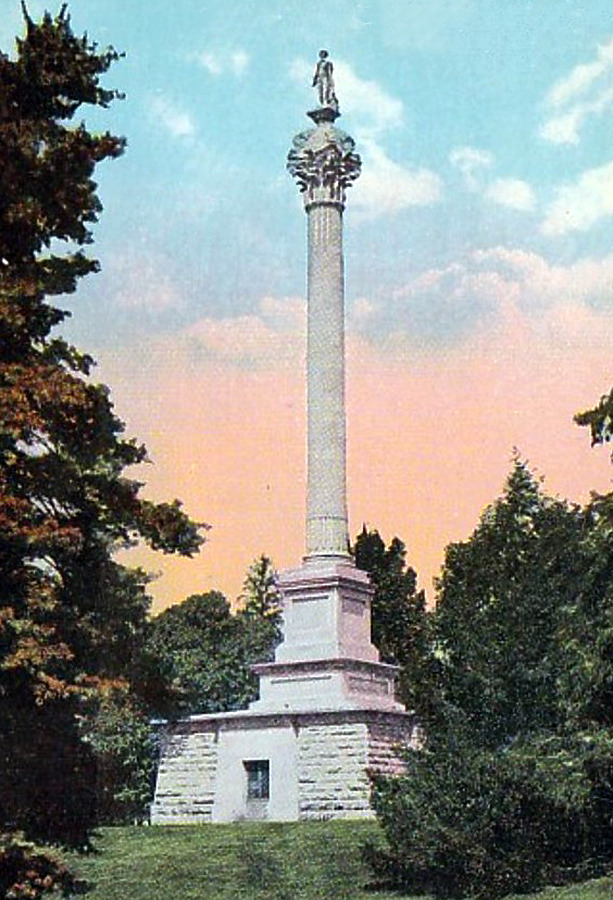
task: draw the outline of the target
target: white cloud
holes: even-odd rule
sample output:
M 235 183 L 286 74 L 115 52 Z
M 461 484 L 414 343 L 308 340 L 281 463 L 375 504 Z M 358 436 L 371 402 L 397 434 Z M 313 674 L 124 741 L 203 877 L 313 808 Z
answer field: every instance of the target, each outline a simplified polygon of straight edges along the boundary
M 449 156 L 449 161 L 453 167 L 460 171 L 464 179 L 466 186 L 471 190 L 477 190 L 481 185 L 481 181 L 480 177 L 484 170 L 492 167 L 494 163 L 494 158 L 491 152 L 468 146 L 453 149 Z
M 602 76 L 613 68 L 613 39 L 597 48 L 596 57 L 592 62 L 575 66 L 568 75 L 556 82 L 547 94 L 546 103 L 553 108 L 569 103 L 585 92 Z
M 543 233 L 547 235 L 562 235 L 572 231 L 585 231 L 601 219 L 613 215 L 613 161 L 602 166 L 585 171 L 574 183 L 563 185 L 557 189 L 555 200 L 550 204 L 541 226 Z
M 534 193 L 530 185 L 523 180 L 508 178 L 494 180 L 485 190 L 485 197 L 495 203 L 513 209 L 524 211 L 529 211 L 533 209 L 535 205 L 535 200 Z
M 442 268 L 427 270 L 413 277 L 404 285 L 386 296 L 384 301 L 363 301 L 358 312 L 351 320 L 354 327 L 366 337 L 377 342 L 383 339 L 397 341 L 399 347 L 412 343 L 447 344 L 464 340 L 477 333 L 490 334 L 497 330 L 520 329 L 517 334 L 521 340 L 521 329 L 530 327 L 569 338 L 579 336 L 585 322 L 601 315 L 613 316 L 613 254 L 600 260 L 582 259 L 569 266 L 555 266 L 536 253 L 503 247 L 475 252 Z
M 401 100 L 390 95 L 374 81 L 361 79 L 348 64 L 341 61 L 335 64 L 335 80 L 336 92 L 341 105 L 341 110 L 351 116 L 357 132 L 364 133 L 374 137 L 384 130 L 401 125 L 404 117 L 404 106 Z
M 375 140 L 363 138 L 359 145 L 365 161 L 362 175 L 351 190 L 351 207 L 368 219 L 381 214 L 396 212 L 407 207 L 429 205 L 440 200 L 442 195 L 442 182 L 438 175 L 432 171 L 424 168 L 412 168 L 398 164 L 389 158 L 383 148 Z
M 351 206 L 366 219 L 391 213 L 416 205 L 428 205 L 441 199 L 443 189 L 442 180 L 436 173 L 426 168 L 416 168 L 393 161 L 385 148 L 385 137 L 388 130 L 402 126 L 404 121 L 404 106 L 401 100 L 390 95 L 376 81 L 361 79 L 348 64 L 342 61 L 334 61 L 335 89 L 342 112 L 351 117 L 352 132 L 356 138 L 358 152 L 363 156 L 364 164 L 362 175 L 351 190 Z M 295 59 L 290 66 L 289 75 L 295 83 L 302 86 L 310 85 L 314 67 L 303 59 Z
M 489 151 L 469 146 L 464 146 L 453 149 L 449 156 L 449 163 L 461 173 L 465 186 L 468 190 L 480 193 L 490 201 L 509 208 L 524 211 L 531 211 L 536 203 L 533 189 L 528 183 L 522 180 L 513 178 L 498 178 L 490 181 L 490 173 L 495 164 L 495 158 Z
M 152 115 L 175 137 L 183 137 L 195 134 L 195 125 L 191 116 L 187 112 L 180 110 L 166 95 L 159 95 L 152 98 L 149 105 Z
M 237 77 L 242 76 L 248 67 L 250 60 L 250 55 L 241 49 L 231 51 L 227 50 L 221 51 L 215 51 L 205 50 L 196 56 L 197 61 L 211 76 L 218 77 L 227 73 L 233 74 Z
M 577 144 L 579 140 L 579 132 L 589 115 L 602 115 L 613 103 L 613 87 L 609 87 L 600 91 L 595 100 L 578 103 L 562 114 L 553 116 L 543 123 L 540 132 L 542 137 L 554 144 Z
M 181 334 L 180 339 L 186 346 L 192 358 L 231 364 L 238 367 L 259 369 L 273 367 L 294 366 L 301 358 L 304 347 L 305 315 L 306 307 L 303 299 L 292 297 L 281 298 L 265 297 L 260 301 L 257 313 L 253 314 L 219 319 L 203 318 L 194 323 Z
M 535 253 L 521 250 L 500 247 L 485 251 L 476 251 L 473 255 L 474 262 L 480 266 L 492 267 L 504 274 L 505 279 L 516 286 L 517 301 L 528 312 L 549 309 L 559 305 L 607 305 L 611 307 L 613 275 L 613 254 L 598 260 L 583 258 L 568 266 L 552 265 L 544 258 Z
M 545 103 L 549 110 L 549 115 L 540 128 L 540 134 L 544 139 L 556 144 L 576 144 L 579 140 L 579 133 L 589 116 L 602 116 L 613 104 L 613 88 L 610 83 L 613 70 L 613 39 L 597 48 L 596 55 L 592 61 L 575 66 L 568 75 L 556 82 L 546 96 Z

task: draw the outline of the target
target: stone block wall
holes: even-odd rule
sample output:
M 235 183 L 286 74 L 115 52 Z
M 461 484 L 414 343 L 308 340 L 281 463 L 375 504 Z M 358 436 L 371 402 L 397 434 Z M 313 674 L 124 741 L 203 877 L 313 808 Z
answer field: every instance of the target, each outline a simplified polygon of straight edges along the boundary
M 368 738 L 367 727 L 364 722 L 344 722 L 338 721 L 303 725 L 298 732 L 298 763 L 299 815 L 301 819 L 369 816 L 369 783 L 366 770 L 368 761 Z
M 271 797 L 260 815 L 275 821 L 300 819 L 356 818 L 371 817 L 369 772 L 375 771 L 388 775 L 399 774 L 404 769 L 400 746 L 415 745 L 417 739 L 413 716 L 386 711 L 349 709 L 317 713 L 291 713 L 275 716 L 233 713 L 196 717 L 166 726 L 162 733 L 162 744 L 155 796 L 150 818 L 154 824 L 186 824 L 251 818 L 255 813 L 246 801 L 243 760 L 248 759 L 271 759 Z
M 181 723 L 168 727 L 162 734 L 162 742 L 154 803 L 151 809 L 151 820 L 153 824 L 181 824 L 211 822 L 218 760 L 218 743 L 215 729 L 195 730 Z
M 415 730 L 412 725 L 407 726 L 407 720 L 393 721 L 376 721 L 369 723 L 368 748 L 368 766 L 371 771 L 387 775 L 401 775 L 405 768 L 402 757 L 403 748 L 407 746 L 416 746 Z

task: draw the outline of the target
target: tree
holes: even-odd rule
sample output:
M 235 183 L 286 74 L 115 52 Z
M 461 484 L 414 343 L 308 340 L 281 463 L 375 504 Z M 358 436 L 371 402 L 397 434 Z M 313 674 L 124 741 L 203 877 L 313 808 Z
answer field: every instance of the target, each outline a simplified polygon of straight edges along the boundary
M 374 589 L 371 611 L 371 639 L 379 650 L 383 661 L 400 665 L 399 694 L 404 703 L 413 708 L 419 698 L 427 689 L 427 680 L 424 676 L 428 663 L 428 623 L 424 591 L 417 591 L 417 576 L 415 570 L 407 565 L 405 544 L 395 536 L 387 548 L 377 530 L 366 530 L 365 524 L 354 545 L 353 550 L 356 566 L 369 573 Z
M 124 426 L 114 412 L 107 388 L 89 379 L 94 360 L 52 332 L 70 314 L 48 300 L 75 291 L 80 278 L 99 269 L 98 262 L 84 253 L 101 209 L 93 176 L 96 164 L 121 155 L 125 141 L 108 133 L 94 135 L 74 119 L 81 106 L 106 107 L 120 94 L 102 87 L 99 79 L 120 56 L 112 47 L 101 52 L 85 38 L 73 35 L 65 5 L 54 19 L 47 13 L 39 23 L 32 22 L 24 6 L 26 33 L 18 42 L 15 59 L 0 53 L 0 598 L 0 824 L 5 828 L 21 828 L 34 837 L 82 844 L 94 819 L 93 758 L 78 725 L 87 703 L 109 684 L 125 682 L 131 649 L 140 638 L 148 606 L 144 574 L 121 567 L 112 557 L 115 550 L 145 539 L 154 549 L 193 555 L 201 543 L 198 526 L 187 518 L 178 502 L 155 504 L 141 497 L 141 483 L 125 476 L 125 469 L 146 460 L 146 448 L 124 437 Z
M 278 628 L 274 620 L 261 619 L 244 613 L 233 614 L 225 597 L 216 590 L 205 594 L 193 595 L 181 603 L 168 608 L 153 619 L 151 636 L 148 643 L 149 656 L 157 661 L 159 674 L 171 686 L 170 702 L 158 712 L 169 716 L 222 711 L 243 708 L 257 696 L 257 680 L 250 670 L 254 663 L 270 659 L 279 639 Z
M 279 619 L 281 608 L 281 596 L 277 583 L 278 576 L 270 558 L 262 553 L 251 565 L 248 570 L 243 585 L 243 589 L 239 598 L 242 604 L 242 610 L 246 615 L 263 619 Z
M 572 599 L 582 567 L 583 518 L 580 509 L 544 494 L 539 483 L 526 464 L 516 454 L 503 496 L 485 511 L 476 530 L 466 542 L 451 544 L 446 550 L 444 566 L 438 584 L 438 597 L 433 620 L 433 636 L 438 665 L 439 717 L 447 717 L 470 732 L 472 740 L 490 747 L 512 742 L 519 734 L 555 726 L 559 716 L 557 684 L 561 663 L 557 645 L 561 611 Z
M 610 551 L 596 546 L 593 515 L 546 495 L 525 463 L 516 456 L 502 497 L 486 509 L 470 539 L 447 547 L 432 623 L 433 682 L 427 708 L 420 710 L 425 733 L 424 747 L 407 755 L 407 775 L 395 781 L 383 778 L 375 781 L 374 803 L 389 842 L 389 850 L 375 857 L 375 865 L 394 882 L 420 886 L 444 896 L 495 896 L 596 873 L 610 861 L 613 835 L 613 731 L 594 727 L 596 718 L 608 725 L 605 710 L 612 681 L 598 678 L 598 688 L 588 687 L 612 638 L 595 616 L 594 597 L 611 594 Z
M 575 599 L 564 622 L 567 656 L 567 667 L 565 684 L 569 716 L 578 727 L 594 729 L 613 728 L 613 576 L 613 492 L 603 494 L 593 493 L 586 511 L 589 527 L 584 549 L 587 559 L 585 574 Z M 613 391 L 602 397 L 595 408 L 576 414 L 575 420 L 579 425 L 589 427 L 593 446 L 610 442 L 613 438 Z
M 82 734 L 94 754 L 96 763 L 95 798 L 97 822 L 105 825 L 141 823 L 146 820 L 153 795 L 155 766 L 157 761 L 158 749 L 156 736 L 147 710 L 129 689 L 114 686 L 97 701 L 95 714 L 88 717 L 84 722 Z
M 581 426 L 589 427 L 590 431 L 592 446 L 610 442 L 613 437 L 613 388 L 609 393 L 602 396 L 596 406 L 591 409 L 578 413 L 574 417 L 575 422 Z

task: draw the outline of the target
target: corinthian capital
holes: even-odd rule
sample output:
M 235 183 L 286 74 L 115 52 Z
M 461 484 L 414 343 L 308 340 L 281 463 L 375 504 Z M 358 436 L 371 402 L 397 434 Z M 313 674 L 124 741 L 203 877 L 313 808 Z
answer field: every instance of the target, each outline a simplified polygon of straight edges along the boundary
M 287 170 L 296 181 L 300 190 L 303 194 L 306 207 L 318 202 L 331 202 L 344 205 L 347 188 L 360 176 L 361 162 L 359 155 L 355 153 L 355 142 L 351 137 L 327 121 L 320 121 L 318 127 L 301 132 L 295 136 L 287 158 Z

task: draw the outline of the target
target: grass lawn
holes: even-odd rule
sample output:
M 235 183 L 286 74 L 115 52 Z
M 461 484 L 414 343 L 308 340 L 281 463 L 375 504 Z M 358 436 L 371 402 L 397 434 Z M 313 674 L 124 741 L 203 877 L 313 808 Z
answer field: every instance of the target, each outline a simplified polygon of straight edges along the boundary
M 376 823 L 337 821 L 287 824 L 255 823 L 174 827 L 111 828 L 101 830 L 96 840 L 96 852 L 85 856 L 69 855 L 69 866 L 91 886 L 84 900 L 265 900 L 399 900 L 399 895 L 369 890 L 369 874 L 361 859 L 360 849 L 365 840 L 379 838 Z M 613 897 L 613 877 L 580 885 L 548 890 L 536 895 L 523 895 L 522 900 L 609 900 Z

